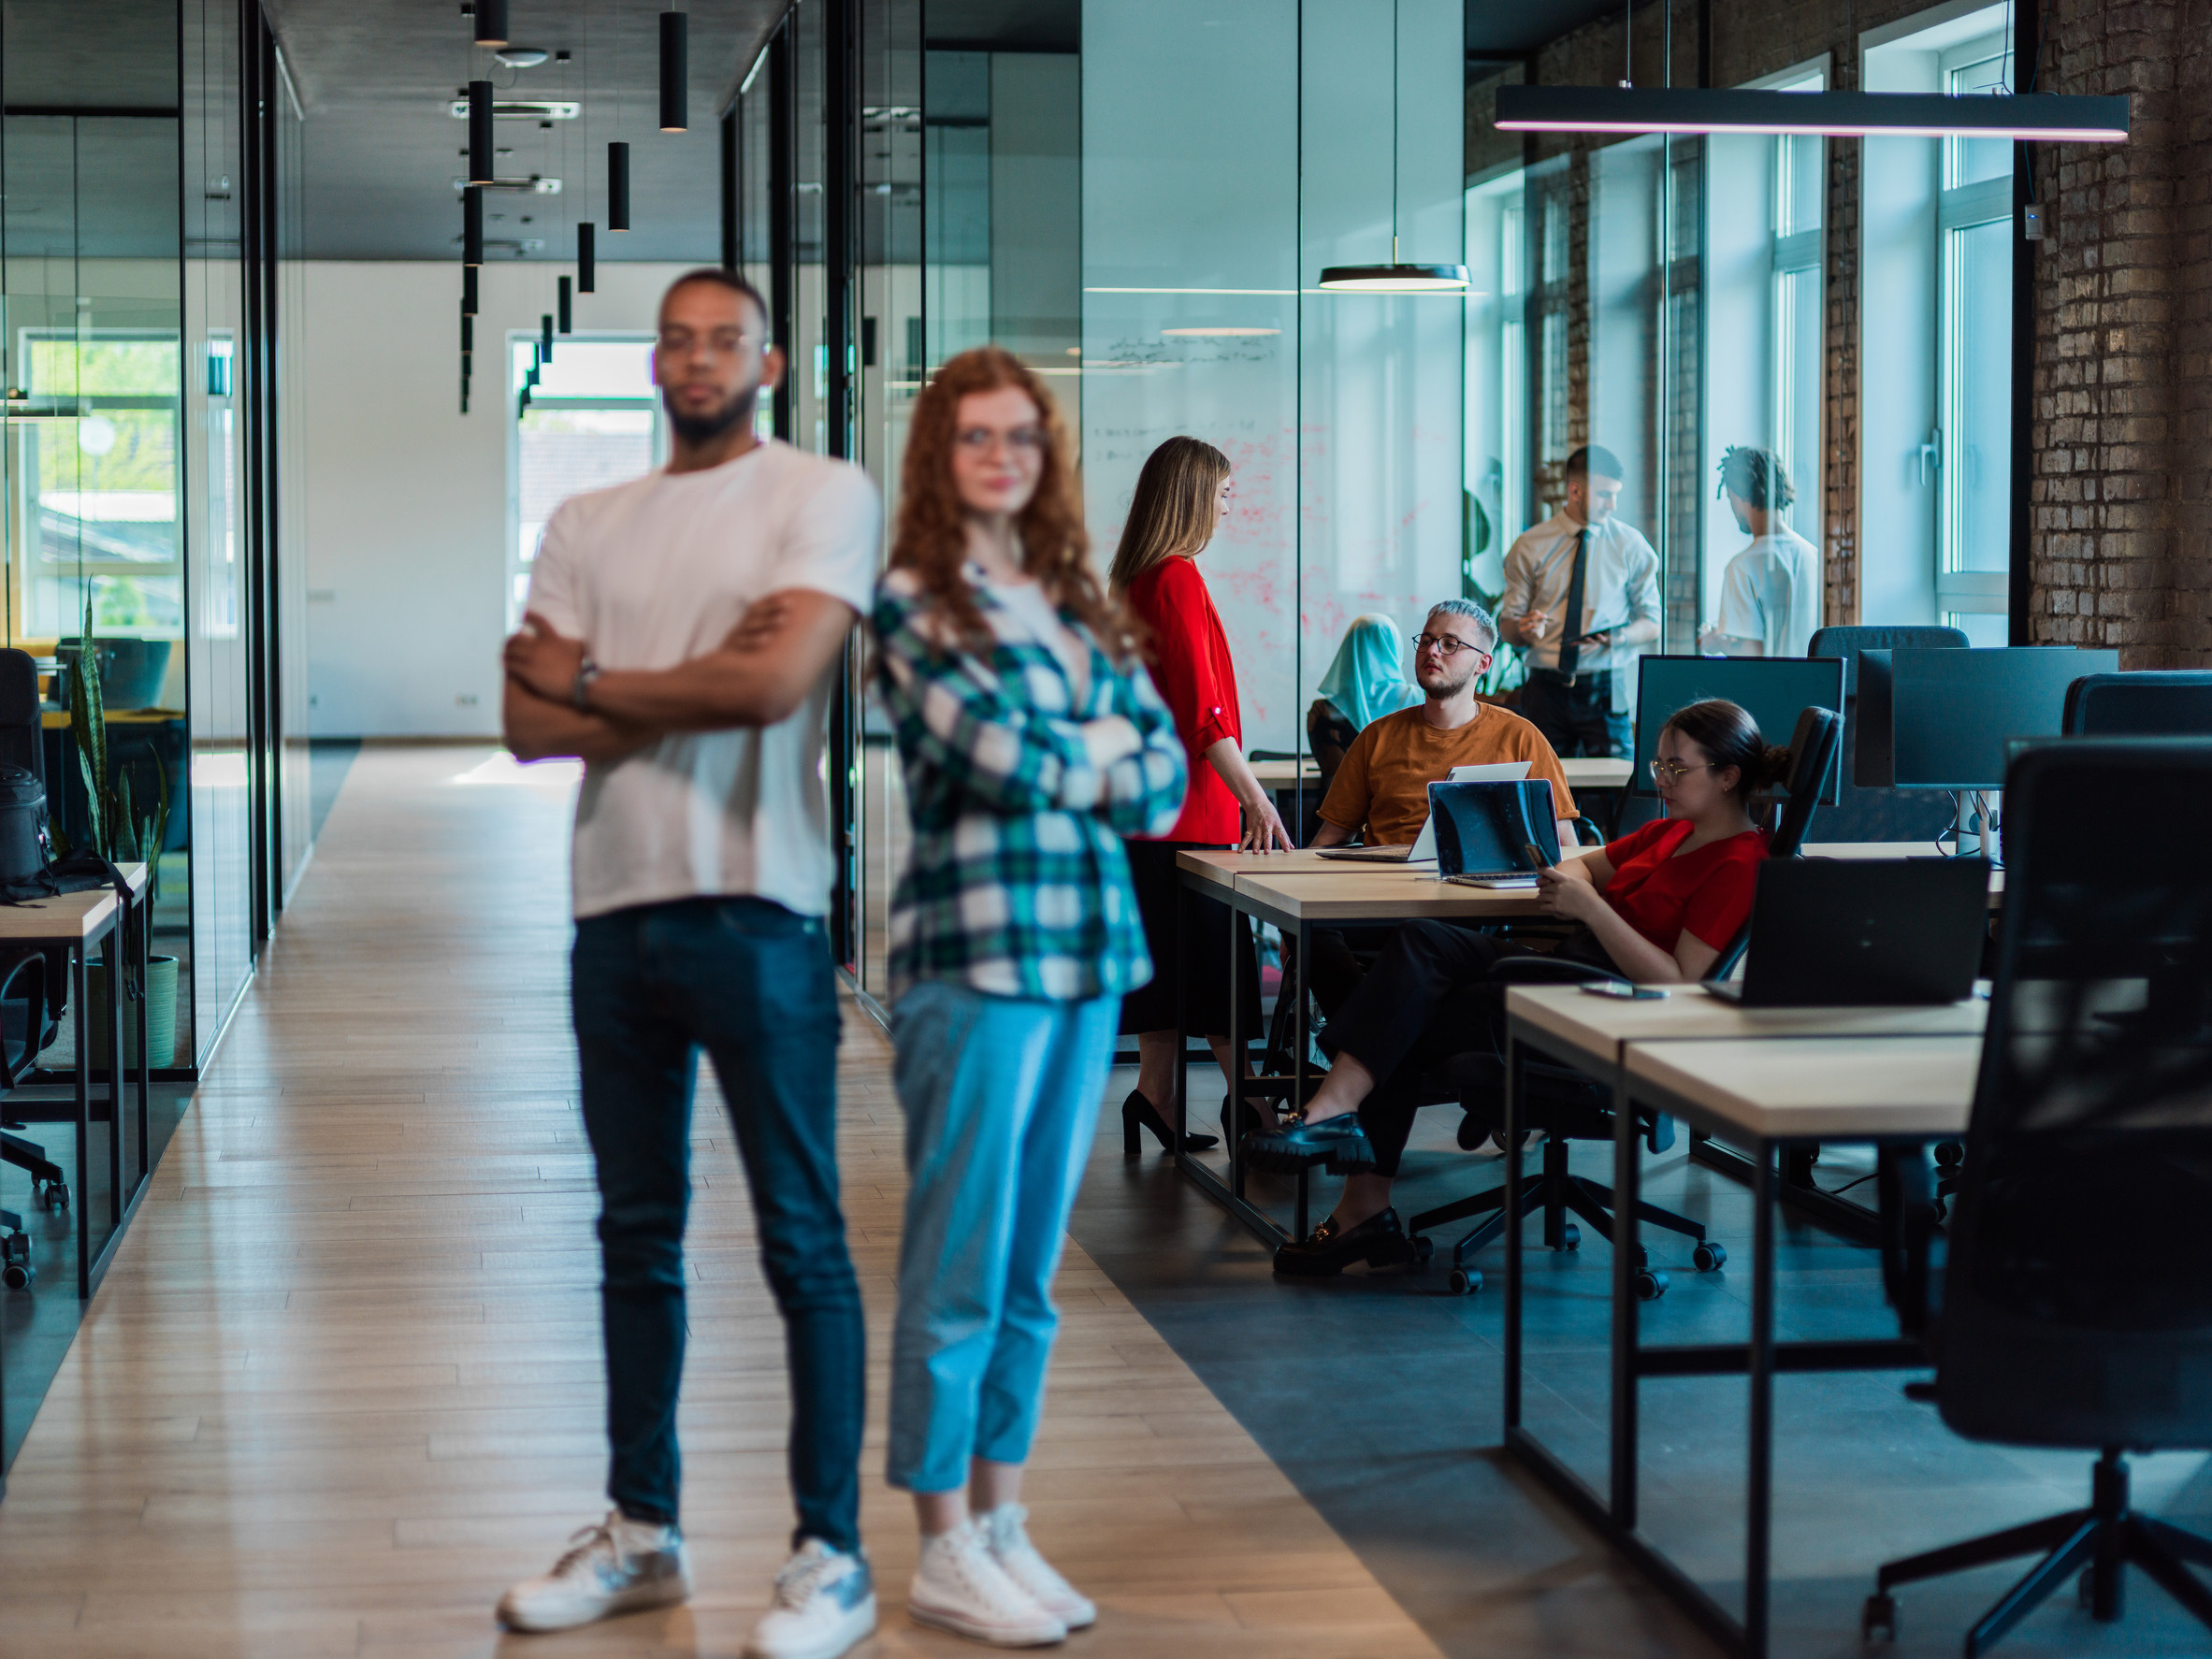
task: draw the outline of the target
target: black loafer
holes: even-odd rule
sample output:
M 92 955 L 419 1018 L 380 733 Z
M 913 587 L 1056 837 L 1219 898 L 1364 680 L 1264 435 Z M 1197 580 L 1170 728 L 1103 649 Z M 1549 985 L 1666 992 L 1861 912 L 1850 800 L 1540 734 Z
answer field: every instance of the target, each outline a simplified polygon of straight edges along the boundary
M 1364 1173 L 1375 1168 L 1375 1155 L 1356 1112 L 1343 1113 L 1313 1124 L 1299 1115 L 1286 1119 L 1279 1128 L 1248 1134 L 1243 1141 L 1244 1158 L 1252 1168 L 1264 1171 L 1293 1172 L 1318 1162 L 1325 1162 L 1332 1174 L 1346 1175 Z
M 1414 1261 L 1415 1249 L 1394 1208 L 1387 1208 L 1352 1227 L 1338 1233 L 1333 1219 L 1324 1221 L 1308 1240 L 1289 1242 L 1278 1248 L 1273 1259 L 1274 1272 L 1287 1277 L 1337 1277 L 1348 1264 L 1364 1260 L 1372 1267 L 1397 1265 Z

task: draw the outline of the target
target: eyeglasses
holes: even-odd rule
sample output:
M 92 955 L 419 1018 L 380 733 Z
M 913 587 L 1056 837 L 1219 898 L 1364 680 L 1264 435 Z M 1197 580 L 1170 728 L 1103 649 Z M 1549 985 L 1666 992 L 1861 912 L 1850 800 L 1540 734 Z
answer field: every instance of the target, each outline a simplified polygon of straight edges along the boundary
M 1671 760 L 1655 759 L 1648 763 L 1651 774 L 1655 782 L 1677 783 L 1691 771 L 1713 768 L 1713 763 L 1684 763 Z
M 1461 640 L 1453 636 L 1421 633 L 1410 636 L 1417 654 L 1434 649 L 1449 659 L 1463 651 L 1479 651 L 1483 648 L 1473 642 Z
M 1045 435 L 1039 427 L 1024 426 L 1003 432 L 985 427 L 961 428 L 955 434 L 955 442 L 961 449 L 975 454 L 987 454 L 1002 443 L 1010 451 L 1041 452 L 1045 444 Z

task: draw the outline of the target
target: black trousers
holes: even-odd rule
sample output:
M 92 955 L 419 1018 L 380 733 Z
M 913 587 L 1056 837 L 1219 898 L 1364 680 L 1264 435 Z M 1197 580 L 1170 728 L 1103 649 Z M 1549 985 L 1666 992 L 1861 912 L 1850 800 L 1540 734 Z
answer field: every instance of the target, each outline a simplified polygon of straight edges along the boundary
M 1524 685 L 1520 711 L 1535 726 L 1560 757 L 1633 757 L 1633 742 L 1629 714 L 1612 711 L 1613 670 L 1580 674 L 1572 684 L 1555 671 L 1531 668 Z

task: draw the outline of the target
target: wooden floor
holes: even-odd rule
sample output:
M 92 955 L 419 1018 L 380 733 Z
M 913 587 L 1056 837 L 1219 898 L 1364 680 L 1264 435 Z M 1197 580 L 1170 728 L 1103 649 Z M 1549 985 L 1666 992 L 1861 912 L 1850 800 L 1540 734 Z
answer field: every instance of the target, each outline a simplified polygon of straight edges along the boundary
M 0 1509 L 0 1653 L 141 1656 L 735 1654 L 788 1547 L 782 1344 L 718 1100 L 701 1091 L 691 1251 L 693 1338 L 686 1393 L 687 1522 L 700 1593 L 691 1606 L 554 1637 L 500 1637 L 489 1611 L 508 1580 L 545 1567 L 568 1533 L 603 1509 L 592 1180 L 577 1118 L 566 1011 L 565 782 L 479 752 L 384 749 L 356 761 L 282 932 L 23 1447 Z M 1437 1652 L 1231 1417 L 1079 1251 L 1071 1247 L 1059 1288 L 1065 1320 L 1031 1485 L 1034 1535 L 1103 1610 L 1071 1653 L 1383 1658 Z M 884 1594 L 878 1653 L 978 1652 L 971 1644 L 908 1626 L 902 1608 L 915 1547 L 905 1500 L 881 1484 L 883 1373 L 904 1178 L 886 1044 L 867 1018 L 847 1011 L 840 1152 L 873 1357 L 864 1526 Z

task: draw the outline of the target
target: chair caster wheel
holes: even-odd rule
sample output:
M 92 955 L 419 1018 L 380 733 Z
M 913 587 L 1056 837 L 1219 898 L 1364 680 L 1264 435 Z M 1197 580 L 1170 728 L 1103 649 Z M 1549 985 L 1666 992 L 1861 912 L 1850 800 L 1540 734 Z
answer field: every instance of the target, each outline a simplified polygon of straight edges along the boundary
M 65 1183 L 49 1181 L 38 1194 L 42 1206 L 50 1211 L 67 1209 L 70 1203 L 70 1192 Z
M 36 1270 L 27 1262 L 9 1262 L 4 1268 L 0 1268 L 0 1285 L 10 1290 L 27 1290 L 35 1283 Z
M 1579 1229 L 1575 1224 L 1569 1223 L 1563 1226 L 1559 1248 L 1569 1251 L 1578 1250 L 1581 1237 Z
M 1728 1255 L 1724 1245 L 1712 1242 L 1705 1242 L 1698 1245 L 1693 1252 L 1693 1263 L 1698 1272 L 1706 1273 L 1717 1270 L 1726 1265 Z
M 1413 1259 L 1417 1265 L 1425 1265 L 1432 1260 L 1434 1253 L 1434 1241 L 1426 1236 L 1417 1236 L 1412 1240 Z
M 1878 1593 L 1868 1597 L 1862 1608 L 1861 1627 L 1862 1641 L 1871 1643 L 1876 1641 L 1892 1642 L 1896 1641 L 1898 1618 L 1895 1599 L 1887 1594 Z
M 1655 1300 L 1665 1293 L 1670 1282 L 1670 1276 L 1665 1272 L 1646 1268 L 1638 1270 L 1634 1277 L 1634 1288 L 1640 1301 Z
M 1457 1296 L 1470 1294 L 1481 1288 L 1483 1277 L 1478 1269 L 1462 1266 L 1453 1269 L 1449 1280 L 1449 1288 L 1452 1294 Z

